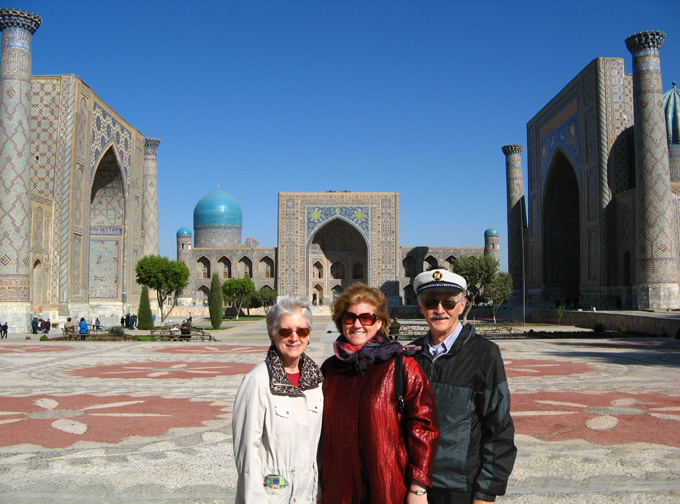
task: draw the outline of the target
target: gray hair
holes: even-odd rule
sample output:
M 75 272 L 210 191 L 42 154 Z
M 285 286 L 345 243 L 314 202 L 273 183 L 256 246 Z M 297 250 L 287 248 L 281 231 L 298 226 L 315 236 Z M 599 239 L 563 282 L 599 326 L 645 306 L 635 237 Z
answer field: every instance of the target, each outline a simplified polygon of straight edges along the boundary
M 310 302 L 306 298 L 294 296 L 284 296 L 268 311 L 266 319 L 267 329 L 268 335 L 273 335 L 278 328 L 278 323 L 280 318 L 286 315 L 291 315 L 299 313 L 305 317 L 308 326 L 311 331 L 313 319 Z

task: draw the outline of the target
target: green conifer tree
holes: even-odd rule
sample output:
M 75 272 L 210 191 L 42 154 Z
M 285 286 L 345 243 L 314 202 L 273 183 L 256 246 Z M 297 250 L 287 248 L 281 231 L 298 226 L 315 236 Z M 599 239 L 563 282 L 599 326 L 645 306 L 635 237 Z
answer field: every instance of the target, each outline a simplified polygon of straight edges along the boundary
M 138 312 L 138 316 L 137 329 L 150 330 L 154 328 L 153 316 L 151 311 L 149 297 L 149 291 L 147 286 L 143 284 L 141 291 Z
M 219 329 L 221 325 L 224 311 L 224 299 L 221 284 L 217 273 L 213 273 L 211 282 L 211 286 L 208 300 L 211 325 L 213 329 Z

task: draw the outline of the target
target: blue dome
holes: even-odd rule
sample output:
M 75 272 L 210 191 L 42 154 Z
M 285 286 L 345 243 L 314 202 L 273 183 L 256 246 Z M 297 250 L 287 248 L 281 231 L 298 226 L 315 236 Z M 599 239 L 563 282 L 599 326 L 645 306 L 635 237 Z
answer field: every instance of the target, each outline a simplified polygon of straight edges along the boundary
M 664 95 L 663 99 L 664 103 L 664 107 L 669 144 L 680 144 L 680 91 L 676 87 L 676 82 L 673 82 L 673 88 Z
M 191 231 L 188 227 L 184 226 L 183 226 L 177 231 L 176 236 L 192 236 L 192 232 Z
M 197 203 L 194 209 L 194 229 L 200 226 L 242 226 L 242 213 L 240 205 L 232 196 L 218 188 L 205 196 Z
M 486 232 L 484 234 L 485 237 L 490 236 L 498 236 L 499 234 L 499 233 L 493 226 L 484 231 Z

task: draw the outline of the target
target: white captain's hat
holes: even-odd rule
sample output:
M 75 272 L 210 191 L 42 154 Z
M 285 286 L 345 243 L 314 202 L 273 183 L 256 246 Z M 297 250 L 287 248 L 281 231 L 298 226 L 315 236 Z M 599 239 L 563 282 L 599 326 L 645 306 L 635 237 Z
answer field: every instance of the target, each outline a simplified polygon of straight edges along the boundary
M 467 282 L 462 276 L 444 269 L 435 269 L 418 274 L 413 281 L 413 288 L 417 295 L 428 290 L 446 292 L 459 292 L 467 290 Z

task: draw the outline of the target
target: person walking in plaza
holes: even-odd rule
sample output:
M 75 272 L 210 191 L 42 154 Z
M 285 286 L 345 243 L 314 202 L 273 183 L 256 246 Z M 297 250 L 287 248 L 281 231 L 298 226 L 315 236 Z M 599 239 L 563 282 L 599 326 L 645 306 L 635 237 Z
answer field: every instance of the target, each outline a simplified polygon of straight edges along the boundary
M 434 473 L 432 477 L 433 487 L 428 496 L 429 504 L 478 504 L 495 501 L 496 497 L 505 493 L 508 479 L 513 468 L 517 450 L 514 443 L 514 426 L 510 414 L 510 395 L 500 350 L 496 344 L 476 334 L 472 324 L 462 325 L 458 319 L 465 307 L 467 283 L 462 276 L 443 269 L 436 269 L 418 274 L 412 284 L 418 298 L 418 305 L 429 326 L 429 333 L 411 343 L 422 348 L 415 357 L 429 378 L 434 389 L 441 432 Z
M 86 337 L 86 336 L 89 332 L 89 327 L 84 317 L 81 317 L 79 324 L 79 332 L 81 336 L 81 341 L 85 341 Z
M 3 339 L 7 339 L 8 335 L 8 322 L 4 322 L 4 324 L 2 324 L 0 333 Z
M 386 504 L 427 503 L 427 489 L 430 485 L 439 434 L 437 426 L 434 395 L 427 378 L 412 356 L 416 348 L 403 348 L 399 342 L 390 342 L 384 330 L 390 326 L 386 297 L 380 290 L 361 283 L 354 283 L 333 302 L 331 308 L 332 318 L 340 334 L 334 345 L 334 354 L 321 365 L 324 376 L 323 390 L 325 401 L 322 451 L 323 457 L 321 480 L 324 504 L 357 503 Z
M 318 497 L 318 477 L 317 454 L 320 436 L 324 401 L 321 386 L 323 379 L 320 369 L 304 352 L 308 346 L 312 324 L 312 315 L 309 302 L 303 298 L 284 297 L 269 310 L 266 318 L 267 330 L 272 343 L 264 360 L 245 376 L 237 392 L 234 405 L 232 425 L 235 461 L 238 473 L 235 503 L 283 503 L 316 504 Z

